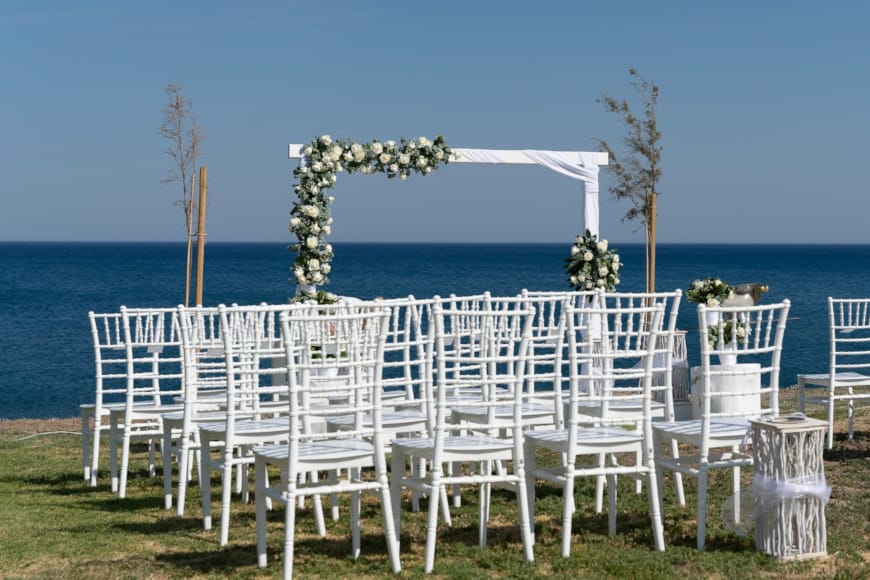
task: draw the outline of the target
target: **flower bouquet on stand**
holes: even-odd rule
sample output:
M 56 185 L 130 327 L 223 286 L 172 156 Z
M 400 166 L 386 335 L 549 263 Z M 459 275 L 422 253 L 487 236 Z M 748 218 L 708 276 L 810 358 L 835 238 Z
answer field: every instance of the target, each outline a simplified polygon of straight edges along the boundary
M 732 288 L 725 282 L 719 278 L 710 276 L 704 280 L 695 280 L 686 291 L 686 300 L 691 303 L 703 304 L 709 307 L 718 307 L 727 299 L 731 296 Z M 718 313 L 707 313 L 707 323 L 710 328 L 718 324 Z
M 613 292 L 620 281 L 619 272 L 621 265 L 618 254 L 613 250 L 608 248 L 608 240 L 599 240 L 587 229 L 584 236 L 578 236 L 571 249 L 571 254 L 564 262 L 570 285 L 577 291 L 588 291 L 599 289 L 608 292 Z

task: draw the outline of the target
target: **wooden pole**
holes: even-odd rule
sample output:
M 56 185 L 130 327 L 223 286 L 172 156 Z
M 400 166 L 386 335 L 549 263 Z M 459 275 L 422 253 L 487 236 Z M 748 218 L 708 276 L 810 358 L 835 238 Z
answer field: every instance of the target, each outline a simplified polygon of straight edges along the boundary
M 196 282 L 195 305 L 202 305 L 204 261 L 205 241 L 206 232 L 205 230 L 206 214 L 207 180 L 207 167 L 200 167 L 199 194 L 199 206 L 197 226 L 197 265 Z
M 656 230 L 657 208 L 657 194 L 652 192 L 650 207 L 650 244 L 648 260 L 648 292 L 655 292 L 656 253 Z
M 195 187 L 195 174 L 191 175 L 190 194 L 183 201 L 185 212 L 186 221 L 187 239 L 186 273 L 185 284 L 185 296 L 184 305 L 189 307 L 189 302 L 192 271 L 192 259 L 193 233 L 192 229 L 193 225 L 193 194 Z

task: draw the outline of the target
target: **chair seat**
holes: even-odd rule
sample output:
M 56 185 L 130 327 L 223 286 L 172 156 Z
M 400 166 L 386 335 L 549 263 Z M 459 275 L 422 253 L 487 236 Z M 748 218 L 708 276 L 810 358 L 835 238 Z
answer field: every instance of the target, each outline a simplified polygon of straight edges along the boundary
M 490 409 L 479 407 L 457 407 L 452 410 L 452 417 L 468 421 L 484 421 Z M 553 415 L 553 406 L 536 403 L 526 403 L 521 405 L 521 415 L 526 419 L 537 417 Z M 495 407 L 494 411 L 496 419 L 510 419 L 513 415 L 513 405 L 503 405 Z
M 426 416 L 422 412 L 410 410 L 397 410 L 397 411 L 382 412 L 381 422 L 384 429 L 394 430 L 404 427 L 412 427 L 422 425 L 426 420 Z M 327 418 L 327 424 L 341 430 L 345 430 L 353 428 L 356 418 L 352 415 Z M 363 427 L 368 428 L 373 428 L 372 416 L 367 414 L 362 419 Z
M 513 446 L 513 442 L 509 440 L 483 435 L 444 437 L 444 450 L 445 454 L 460 455 L 468 454 L 471 459 L 478 456 L 506 451 L 510 452 Z M 429 458 L 434 451 L 435 443 L 435 438 L 409 438 L 407 439 L 392 439 L 391 443 L 394 452 L 401 451 L 409 455 Z
M 640 431 L 632 431 L 616 426 L 604 426 L 600 427 L 580 428 L 576 430 L 578 444 L 585 446 L 601 446 L 609 449 L 626 445 L 642 444 L 643 437 Z M 525 439 L 534 441 L 534 445 L 556 450 L 563 449 L 567 445 L 569 433 L 567 429 L 551 431 L 530 432 L 525 435 Z
M 836 373 L 836 386 L 856 386 L 861 385 L 870 386 L 870 375 L 854 372 Z M 797 379 L 805 384 L 824 386 L 830 386 L 830 373 L 818 373 L 816 374 L 799 374 Z
M 732 445 L 742 440 L 749 431 L 750 425 L 748 419 L 740 417 L 730 418 L 713 419 L 710 423 L 710 440 L 712 446 L 720 445 Z M 699 444 L 701 438 L 702 420 L 697 420 L 661 423 L 653 422 L 652 427 L 655 432 L 666 434 L 669 438 L 695 445 Z
M 280 433 L 289 431 L 287 418 L 277 418 L 279 419 L 253 420 L 247 419 L 234 422 L 235 436 L 239 437 L 282 434 Z M 214 423 L 203 423 L 199 428 L 202 433 L 210 436 L 226 434 L 227 426 L 226 422 L 216 422 Z
M 373 455 L 374 447 L 370 442 L 357 439 L 342 439 L 299 444 L 299 460 L 306 462 L 331 462 L 348 461 Z M 289 460 L 289 448 L 287 444 L 256 446 L 253 451 L 256 456 L 265 458 L 272 463 Z

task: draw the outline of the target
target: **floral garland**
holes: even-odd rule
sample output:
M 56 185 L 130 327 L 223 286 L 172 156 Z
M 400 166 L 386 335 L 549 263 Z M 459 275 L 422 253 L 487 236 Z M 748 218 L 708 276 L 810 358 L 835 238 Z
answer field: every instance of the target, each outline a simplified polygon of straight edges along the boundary
M 565 266 L 571 286 L 576 290 L 592 290 L 600 288 L 608 292 L 613 292 L 620 281 L 619 272 L 621 265 L 618 254 L 614 250 L 609 250 L 607 240 L 599 240 L 587 229 L 584 236 L 578 236 L 571 250 L 571 255 L 565 261 Z
M 719 278 L 715 278 L 711 276 L 704 280 L 695 280 L 686 292 L 686 297 L 688 302 L 705 304 L 710 307 L 717 307 L 730 296 L 732 290 L 730 286 Z
M 304 160 L 294 172 L 298 182 L 293 188 L 298 197 L 291 211 L 290 228 L 299 241 L 289 248 L 298 253 L 292 269 L 297 284 L 306 292 L 312 292 L 313 286 L 328 284 L 334 252 L 332 246 L 325 239 L 331 232 L 333 220 L 327 206 L 335 201 L 325 193 L 336 184 L 336 173 L 345 170 L 349 173 L 384 173 L 390 178 L 406 179 L 411 172 L 427 175 L 450 160 L 454 153 L 439 134 L 433 141 L 424 137 L 414 140 L 401 139 L 398 144 L 391 140 L 381 142 L 376 140 L 366 144 L 332 139 L 328 134 L 315 138 L 303 151 Z

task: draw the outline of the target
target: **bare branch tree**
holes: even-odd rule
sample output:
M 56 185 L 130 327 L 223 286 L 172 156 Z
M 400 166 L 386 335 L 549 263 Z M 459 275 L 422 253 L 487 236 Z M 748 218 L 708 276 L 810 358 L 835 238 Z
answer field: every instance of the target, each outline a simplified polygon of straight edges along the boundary
M 659 91 L 658 85 L 644 78 L 633 68 L 628 71 L 632 78 L 631 85 L 640 97 L 643 107 L 643 119 L 635 116 L 626 100 L 619 101 L 606 93 L 599 101 L 608 112 L 615 113 L 628 130 L 623 142 L 628 154 L 621 160 L 607 141 L 597 139 L 598 143 L 609 155 L 611 160 L 608 169 L 616 176 L 616 183 L 609 189 L 618 200 L 626 199 L 633 205 L 623 217 L 623 221 L 641 219 L 644 224 L 646 257 L 646 286 L 648 293 L 655 290 L 656 225 L 658 186 L 661 175 L 660 165 L 662 148 L 660 144 L 661 134 L 657 129 L 656 108 Z
M 180 85 L 169 83 L 166 88 L 167 104 L 163 110 L 164 116 L 163 122 L 158 131 L 160 135 L 167 139 L 170 143 L 165 152 L 173 161 L 175 165 L 161 182 L 165 184 L 181 182 L 183 198 L 175 203 L 183 207 L 187 237 L 187 265 L 185 289 L 185 305 L 189 305 L 189 297 L 191 277 L 192 249 L 194 229 L 193 218 L 196 207 L 194 194 L 197 165 L 197 159 L 200 154 L 205 136 L 203 131 L 192 114 L 192 102 L 182 94 Z

